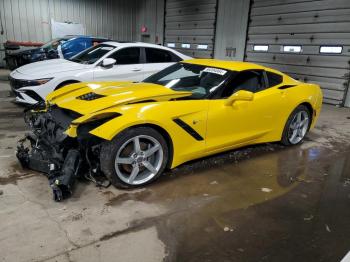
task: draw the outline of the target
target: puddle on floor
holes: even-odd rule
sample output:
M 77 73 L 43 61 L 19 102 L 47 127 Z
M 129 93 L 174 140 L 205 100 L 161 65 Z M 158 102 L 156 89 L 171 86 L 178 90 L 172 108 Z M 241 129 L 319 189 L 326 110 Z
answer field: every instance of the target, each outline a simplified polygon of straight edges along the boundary
M 216 156 L 224 159 L 217 165 L 212 158 L 204 161 L 213 161 L 204 168 L 196 161 L 178 168 L 174 174 L 170 173 L 160 181 L 137 193 L 127 192 L 110 200 L 109 205 L 117 205 L 124 201 L 131 200 L 158 203 L 167 207 L 170 215 L 152 221 L 157 225 L 159 236 L 168 247 L 168 261 L 208 261 L 339 261 L 350 247 L 350 228 L 348 224 L 350 216 L 350 148 L 346 148 L 340 153 L 321 148 L 311 148 L 303 150 L 299 147 L 285 148 L 277 146 L 273 151 L 255 147 L 247 154 L 238 160 L 229 157 L 232 152 Z

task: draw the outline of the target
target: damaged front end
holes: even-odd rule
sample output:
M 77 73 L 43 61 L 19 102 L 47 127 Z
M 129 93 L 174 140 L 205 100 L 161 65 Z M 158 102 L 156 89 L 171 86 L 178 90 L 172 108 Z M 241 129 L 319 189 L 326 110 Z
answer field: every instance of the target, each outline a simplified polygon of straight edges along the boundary
M 107 182 L 100 172 L 99 163 L 99 155 L 100 145 L 102 141 L 96 137 L 92 137 L 87 134 L 78 138 L 73 138 L 64 133 L 73 120 L 82 116 L 76 112 L 54 106 L 47 106 L 43 103 L 31 108 L 25 110 L 24 115 L 25 122 L 31 131 L 22 139 L 18 142 L 16 155 L 23 167 L 38 171 L 46 174 L 53 192 L 53 197 L 55 201 L 60 201 L 70 196 L 73 192 L 75 181 L 80 178 L 85 178 L 94 182 L 100 186 L 108 186 L 109 182 Z

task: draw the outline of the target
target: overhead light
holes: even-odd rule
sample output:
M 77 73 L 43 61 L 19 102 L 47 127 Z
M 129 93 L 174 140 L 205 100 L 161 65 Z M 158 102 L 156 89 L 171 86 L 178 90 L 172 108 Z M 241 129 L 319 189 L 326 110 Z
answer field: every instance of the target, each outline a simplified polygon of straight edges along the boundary
M 283 52 L 297 53 L 301 53 L 302 49 L 303 48 L 299 45 L 285 45 L 287 46 L 283 46 Z
M 175 43 L 167 43 L 167 47 L 175 48 Z
M 181 47 L 184 48 L 191 48 L 191 45 L 189 44 L 181 44 Z
M 269 48 L 269 46 L 267 45 L 254 45 L 253 47 L 253 51 L 263 52 L 267 52 Z
M 198 46 L 197 44 L 197 49 L 208 49 L 208 45 L 203 44 L 199 44 Z
M 343 47 L 341 46 L 321 46 L 319 52 L 322 53 L 326 53 L 341 54 L 342 52 Z

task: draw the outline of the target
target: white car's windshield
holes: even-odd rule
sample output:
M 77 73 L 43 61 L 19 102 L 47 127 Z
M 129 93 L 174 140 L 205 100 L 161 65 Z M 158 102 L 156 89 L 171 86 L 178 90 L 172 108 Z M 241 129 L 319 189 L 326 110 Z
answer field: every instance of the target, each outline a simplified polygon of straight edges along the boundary
M 192 98 L 199 99 L 204 98 L 208 96 L 220 87 L 228 78 L 233 72 L 223 69 L 210 67 L 208 66 L 198 65 L 186 63 L 177 63 L 145 79 L 143 82 L 150 83 L 159 84 L 176 91 L 189 91 L 193 93 Z
M 95 46 L 94 46 L 85 50 L 69 59 L 71 61 L 83 64 L 92 64 L 94 63 L 106 54 L 117 47 L 114 46 L 105 44 L 100 44 Z

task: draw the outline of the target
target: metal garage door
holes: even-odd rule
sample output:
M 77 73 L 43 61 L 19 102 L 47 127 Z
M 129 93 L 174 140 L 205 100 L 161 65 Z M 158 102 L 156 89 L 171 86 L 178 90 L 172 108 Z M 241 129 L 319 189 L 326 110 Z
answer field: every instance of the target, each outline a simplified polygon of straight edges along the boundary
M 246 53 L 245 60 L 263 64 L 270 67 L 278 69 L 298 79 L 308 82 L 315 82 L 322 87 L 324 95 L 324 102 L 339 105 L 344 105 L 349 82 L 350 48 L 350 0 L 345 0 L 253 0 L 251 5 Z
M 215 31 L 216 11 L 217 1 L 215 0 L 166 0 L 165 15 L 165 28 L 164 41 L 166 46 L 174 48 L 183 53 L 194 57 L 207 58 L 213 58 L 213 51 Z

